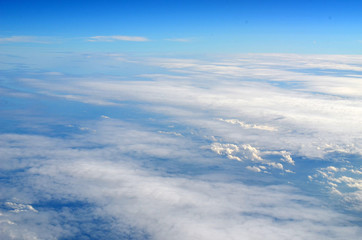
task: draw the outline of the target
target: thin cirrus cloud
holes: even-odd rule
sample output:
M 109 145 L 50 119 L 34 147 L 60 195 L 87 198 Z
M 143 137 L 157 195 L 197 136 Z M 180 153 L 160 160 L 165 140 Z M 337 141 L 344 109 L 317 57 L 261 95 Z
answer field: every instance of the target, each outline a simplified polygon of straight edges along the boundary
M 87 38 L 87 41 L 92 42 L 106 42 L 123 41 L 140 42 L 144 42 L 149 41 L 149 39 L 145 37 L 135 36 L 127 36 L 119 35 L 115 35 L 113 36 L 95 36 Z
M 3 43 L 42 43 L 44 44 L 49 43 L 49 40 L 44 38 L 45 37 L 29 36 L 13 36 L 9 37 L 4 37 L 0 38 L 0 44 Z

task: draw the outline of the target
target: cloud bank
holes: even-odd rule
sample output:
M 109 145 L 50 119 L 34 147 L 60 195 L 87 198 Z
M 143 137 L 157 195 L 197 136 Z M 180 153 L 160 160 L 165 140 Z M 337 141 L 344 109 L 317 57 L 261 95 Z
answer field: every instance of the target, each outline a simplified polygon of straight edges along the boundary
M 136 126 L 109 119 L 105 119 L 93 126 L 94 132 L 68 139 L 63 139 L 26 135 L 1 135 L 3 159 L 7 168 L 13 171 L 24 169 L 23 174 L 14 173 L 19 182 L 14 195 L 3 189 L 2 198 L 10 198 L 4 203 L 6 207 L 1 209 L 2 236 L 6 239 L 11 237 L 29 239 L 56 239 L 60 237 L 75 237 L 81 229 L 83 235 L 97 233 L 100 228 L 85 219 L 102 219 L 113 233 L 110 238 L 115 239 L 127 236 L 138 239 L 264 239 L 266 235 L 270 239 L 288 239 L 325 238 L 332 239 L 357 238 L 361 232 L 359 228 L 348 223 L 355 219 L 322 206 L 323 202 L 312 197 L 303 196 L 293 187 L 282 185 L 253 186 L 223 178 L 215 178 L 207 172 L 199 176 L 181 174 L 175 175 L 145 166 L 145 160 L 151 156 L 166 157 L 175 162 L 186 155 L 175 155 L 184 139 L 174 135 L 165 135 Z M 202 152 L 195 151 L 198 166 L 202 165 Z M 58 200 L 58 206 L 56 212 L 52 203 Z M 80 213 L 80 208 L 86 210 L 88 214 Z M 72 227 L 65 222 L 72 220 Z M 75 201 L 79 206 L 71 206 Z M 151 151 L 156 148 L 156 152 Z
M 1 194 L 1 238 L 41 239 L 78 238 L 91 235 L 95 239 L 263 239 L 328 239 L 357 239 L 361 234 L 361 177 L 362 133 L 361 77 L 362 57 L 356 56 L 245 55 L 196 59 L 133 57 L 114 53 L 101 56 L 114 66 L 138 69 L 136 74 L 123 75 L 124 68 L 117 74 L 84 75 L 78 74 L 43 74 L 36 71 L 6 76 L 20 88 L 3 86 L 4 98 L 14 109 L 1 110 L 4 116 L 14 116 L 10 123 L 28 127 L 26 131 L 2 132 L 0 138 L 1 172 L 5 178 Z M 32 101 L 42 107 L 25 111 L 18 102 Z M 100 55 L 87 54 L 88 64 L 95 64 Z M 39 111 L 49 105 L 57 109 L 42 115 Z M 34 112 L 41 116 L 34 119 Z

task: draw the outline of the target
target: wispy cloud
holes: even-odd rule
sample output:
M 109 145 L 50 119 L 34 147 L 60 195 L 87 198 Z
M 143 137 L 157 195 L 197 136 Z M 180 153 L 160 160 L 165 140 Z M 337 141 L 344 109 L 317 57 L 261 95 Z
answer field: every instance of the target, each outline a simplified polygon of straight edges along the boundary
M 13 36 L 9 37 L 4 37 L 0 38 L 0 44 L 3 43 L 40 43 L 44 44 L 51 43 L 47 40 L 49 39 L 44 37 L 30 36 Z
M 87 41 L 92 42 L 106 42 L 123 41 L 127 41 L 140 42 L 144 42 L 149 41 L 149 39 L 145 37 L 135 36 L 129 36 L 115 35 L 113 36 L 95 36 L 87 38 Z

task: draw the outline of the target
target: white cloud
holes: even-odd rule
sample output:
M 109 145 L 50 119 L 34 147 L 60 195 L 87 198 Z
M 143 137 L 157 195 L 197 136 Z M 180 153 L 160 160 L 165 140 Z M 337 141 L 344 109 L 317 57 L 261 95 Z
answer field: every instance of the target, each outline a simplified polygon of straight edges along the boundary
M 347 208 L 351 209 L 355 211 L 362 211 L 362 181 L 359 176 L 360 172 L 359 170 L 349 166 L 348 168 L 344 167 L 340 168 L 333 166 L 329 166 L 327 167 L 318 169 L 316 174 L 312 178 L 311 175 L 309 179 L 323 184 L 327 182 L 327 187 L 330 191 L 332 193 L 342 197 L 342 200 L 348 203 Z
M 326 236 L 330 239 L 357 238 L 361 232 L 359 228 L 348 223 L 355 218 L 321 207 L 324 203 L 312 197 L 300 195 L 296 189 L 282 185 L 276 186 L 249 186 L 239 182 L 196 176 L 172 175 L 140 166 L 139 158 L 132 154 L 134 143 L 154 142 L 157 134 L 128 125 L 120 129 L 123 124 L 114 122 L 111 126 L 108 119 L 95 124 L 97 133 L 90 133 L 70 139 L 62 139 L 25 135 L 1 135 L 3 150 L 9 152 L 3 159 L 19 157 L 26 160 L 27 170 L 22 174 L 23 178 L 18 179 L 23 185 L 16 186 L 21 197 L 32 192 L 24 192 L 22 188 L 31 187 L 34 194 L 27 203 L 15 203 L 16 208 L 27 208 L 39 201 L 62 199 L 64 201 L 85 201 L 92 206 L 86 209 L 90 214 L 85 216 L 66 211 L 66 207 L 58 212 L 45 207 L 38 208 L 37 211 L 3 212 L 1 216 L 3 230 L 0 236 L 6 239 L 12 236 L 23 239 L 55 239 L 63 237 L 71 238 L 77 233 L 76 229 L 85 224 L 84 231 L 89 231 L 94 227 L 91 222 L 84 221 L 84 217 L 107 219 L 112 219 L 109 228 L 113 231 L 130 231 L 126 228 L 133 228 L 129 236 L 146 233 L 153 239 L 168 239 L 172 240 L 187 239 L 257 239 L 264 235 L 271 239 L 290 239 L 296 236 L 300 239 L 320 239 Z M 175 136 L 164 136 L 164 142 L 156 140 L 161 148 L 166 143 L 173 139 L 181 139 Z M 106 146 L 102 148 L 81 148 L 89 145 L 93 142 Z M 72 228 L 66 223 L 67 219 L 72 219 Z M 125 146 L 126 151 L 119 151 L 119 145 Z M 175 151 L 179 148 L 178 144 L 172 147 Z M 256 167 L 250 166 L 249 169 L 258 171 Z M 121 235 L 112 235 L 116 238 Z
M 254 129 L 270 131 L 276 131 L 278 130 L 274 127 L 265 125 L 249 124 L 248 124 L 236 119 L 225 119 L 219 118 L 218 120 L 222 121 L 227 123 L 240 125 L 242 127 L 246 129 Z
M 257 172 L 261 172 L 261 169 L 255 166 L 247 166 L 246 168 L 251 171 Z
M 127 36 L 115 35 L 113 36 L 96 36 L 90 37 L 86 40 L 92 42 L 106 42 L 123 41 L 142 42 L 150 41 L 147 38 L 138 36 Z
M 39 195 L 23 197 L 33 191 L 23 191 L 21 184 L 17 185 L 18 192 L 25 200 L 17 203 L 34 206 L 40 196 L 90 202 L 92 206 L 89 211 L 99 217 L 114 219 L 114 229 L 121 229 L 125 222 L 148 233 L 155 239 L 238 239 L 242 237 L 256 239 L 261 235 L 277 239 L 321 239 L 354 239 L 361 235 L 361 228 L 348 221 L 359 221 L 347 214 L 338 213 L 321 201 L 298 194 L 295 189 L 286 186 L 293 178 L 284 177 L 292 173 L 301 178 L 298 171 L 302 170 L 308 184 L 321 183 L 342 199 L 341 208 L 349 208 L 356 212 L 361 211 L 361 184 L 359 179 L 362 170 L 353 157 L 362 154 L 361 95 L 358 73 L 362 64 L 362 58 L 358 56 L 241 55 L 222 59 L 205 60 L 140 58 L 136 60 L 110 55 L 116 63 L 155 66 L 150 73 L 124 78 L 111 76 L 97 77 L 33 74 L 21 78 L 20 83 L 32 87 L 35 93 L 58 97 L 90 104 L 111 106 L 115 108 L 126 106 L 137 107 L 148 113 L 164 116 L 160 121 L 149 118 L 142 119 L 145 128 L 117 121 L 117 114 L 109 118 L 103 117 L 98 121 L 82 123 L 82 128 L 96 130 L 83 132 L 66 140 L 47 137 L 11 134 L 0 136 L 0 154 L 2 158 L 2 168 L 6 170 L 24 169 L 24 184 Z M 285 185 L 256 187 L 241 182 L 249 177 L 247 170 L 262 172 L 253 181 L 279 177 L 278 182 L 285 181 Z M 3 224 L 23 226 L 27 223 L 9 210 L 4 215 Z M 316 170 L 307 164 L 309 158 L 334 162 L 333 166 Z M 57 213 L 35 207 L 39 216 L 48 216 L 40 225 L 44 227 L 49 219 L 59 217 Z M 313 73 L 310 69 L 319 70 L 335 69 L 334 72 Z M 59 233 L 66 234 L 61 224 L 55 225 Z M 222 173 L 213 172 L 209 166 L 220 168 Z M 39 228 L 27 228 L 39 235 Z M 167 125 L 180 126 L 166 131 Z M 35 214 L 32 210 L 18 214 Z M 293 185 L 305 184 L 294 180 Z M 347 71 L 353 71 L 353 76 L 347 75 Z M 10 195 L 4 190 L 4 196 Z
M 18 213 L 20 212 L 29 211 L 38 212 L 37 210 L 33 208 L 34 207 L 28 204 L 22 204 L 11 202 L 5 202 L 5 206 L 10 208 L 14 210 L 11 211 Z
M 239 147 L 234 144 L 227 144 L 213 143 L 211 146 L 211 150 L 215 152 L 220 155 L 225 153 L 226 155 L 231 154 L 235 152 L 239 152 Z
M 362 174 L 362 170 L 361 172 L 362 168 L 361 170 L 357 170 L 356 168 L 356 170 L 352 169 L 351 172 L 357 174 Z
M 335 152 L 343 152 L 347 154 L 362 154 L 362 145 L 359 139 L 362 133 L 360 121 L 362 105 L 358 98 L 351 98 L 348 94 L 341 97 L 325 94 L 315 94 L 316 89 L 309 84 L 319 84 L 325 88 L 334 84 L 344 84 L 350 89 L 359 90 L 359 86 L 354 84 L 357 78 L 344 77 L 336 76 L 323 76 L 311 73 L 301 73 L 296 71 L 310 68 L 312 63 L 324 65 L 331 68 L 335 65 L 344 70 L 362 63 L 361 57 L 355 56 L 312 56 L 286 55 L 242 55 L 231 58 L 211 61 L 182 59 L 139 59 L 135 62 L 136 66 L 144 64 L 160 66 L 170 71 L 165 74 L 146 74 L 152 81 L 118 80 L 112 77 L 102 79 L 83 77 L 55 76 L 52 82 L 41 79 L 23 78 L 25 83 L 41 89 L 42 93 L 91 104 L 120 106 L 125 102 L 140 102 L 139 107 L 145 106 L 144 110 L 167 115 L 175 118 L 186 126 L 197 129 L 202 129 L 203 136 L 217 136 L 220 142 L 242 144 L 248 144 L 264 151 L 288 152 L 290 157 L 282 156 L 281 161 L 293 164 L 293 156 L 320 158 Z M 280 81 L 287 84 L 290 81 L 297 82 L 297 86 L 279 86 Z M 259 130 L 264 133 L 253 132 Z M 236 129 L 233 125 L 241 127 Z
M 327 170 L 336 172 L 340 170 L 339 169 L 333 166 L 330 166 L 325 169 Z
M 164 134 L 169 134 L 177 136 L 184 136 L 180 133 L 174 132 L 162 131 L 158 131 L 159 133 Z
M 209 126 L 208 135 L 218 135 L 224 137 L 229 141 L 257 141 L 259 147 L 270 147 L 276 150 L 285 149 L 294 154 L 310 157 L 322 157 L 332 151 L 345 151 L 349 153 L 361 153 L 362 146 L 357 139 L 361 134 L 360 118 L 362 114 L 360 100 L 349 98 L 349 94 L 340 93 L 344 98 L 333 96 L 315 94 L 317 87 L 309 84 L 318 84 L 325 89 L 333 84 L 343 84 L 354 91 L 362 92 L 359 88 L 357 78 L 344 77 L 324 76 L 296 72 L 287 69 L 292 67 L 297 69 L 310 68 L 309 62 L 332 62 L 328 57 L 309 57 L 305 60 L 299 56 L 266 56 L 253 55 L 245 56 L 241 61 L 237 58 L 226 61 L 210 62 L 182 59 L 146 59 L 146 64 L 156 65 L 166 68 L 172 72 L 165 74 L 146 75 L 155 81 L 119 81 L 115 80 L 59 77 L 63 84 L 47 83 L 43 81 L 28 81 L 28 83 L 46 90 L 50 95 L 64 97 L 84 102 L 106 105 L 116 105 L 124 101 L 138 101 L 149 104 L 147 110 L 160 112 L 174 116 L 184 114 L 182 121 L 195 127 Z M 233 129 L 214 122 L 207 118 L 220 119 L 241 126 L 240 130 Z M 251 133 L 242 130 L 267 130 L 262 139 L 256 140 Z M 278 82 L 295 81 L 298 83 L 298 87 L 285 88 L 274 84 Z M 337 64 L 339 59 L 346 65 L 344 56 L 332 60 Z M 355 66 L 360 59 L 351 57 L 351 61 Z M 206 110 L 210 113 L 207 117 L 200 109 Z M 261 72 L 265 75 L 255 75 Z
M 4 37 L 0 38 L 0 44 L 3 43 L 42 43 L 44 44 L 49 43 L 49 39 L 48 38 L 32 36 L 12 36 L 10 37 Z
M 248 161 L 255 162 L 260 164 L 261 163 L 273 168 L 284 170 L 284 166 L 280 163 L 267 159 L 269 155 L 280 155 L 284 157 L 279 160 L 289 163 L 289 164 L 294 165 L 294 162 L 290 156 L 290 153 L 283 151 L 262 151 L 248 144 L 237 145 L 228 143 L 227 144 L 223 144 L 216 142 L 212 143 L 210 149 L 219 155 L 225 155 L 228 159 L 232 160 L 236 160 L 241 162 L 244 161 Z M 266 170 L 266 166 L 248 166 L 247 169 L 255 171 L 255 170 L 259 169 L 259 173 L 261 171 L 260 169 Z M 293 172 L 287 169 L 286 172 Z M 267 158 L 262 157 L 266 156 Z

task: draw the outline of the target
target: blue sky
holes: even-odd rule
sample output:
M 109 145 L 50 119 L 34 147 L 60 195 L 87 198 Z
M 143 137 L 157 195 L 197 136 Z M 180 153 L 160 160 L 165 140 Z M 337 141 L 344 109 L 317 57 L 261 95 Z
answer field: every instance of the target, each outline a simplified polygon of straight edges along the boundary
M 362 6 L 360 1 L 1 1 L 0 13 L 0 36 L 4 38 L 15 36 L 24 36 L 41 37 L 38 42 L 50 42 L 45 46 L 38 45 L 33 47 L 54 50 L 74 50 L 95 51 L 99 50 L 136 52 L 217 53 L 275 52 L 294 53 L 357 54 L 362 52 L 362 35 L 361 31 L 362 19 L 361 14 Z M 128 42 L 122 41 L 89 43 L 85 39 L 93 36 L 137 36 L 148 38 L 148 42 Z M 17 47 L 27 45 L 18 42 Z M 10 47 L 8 43 L 2 49 Z

